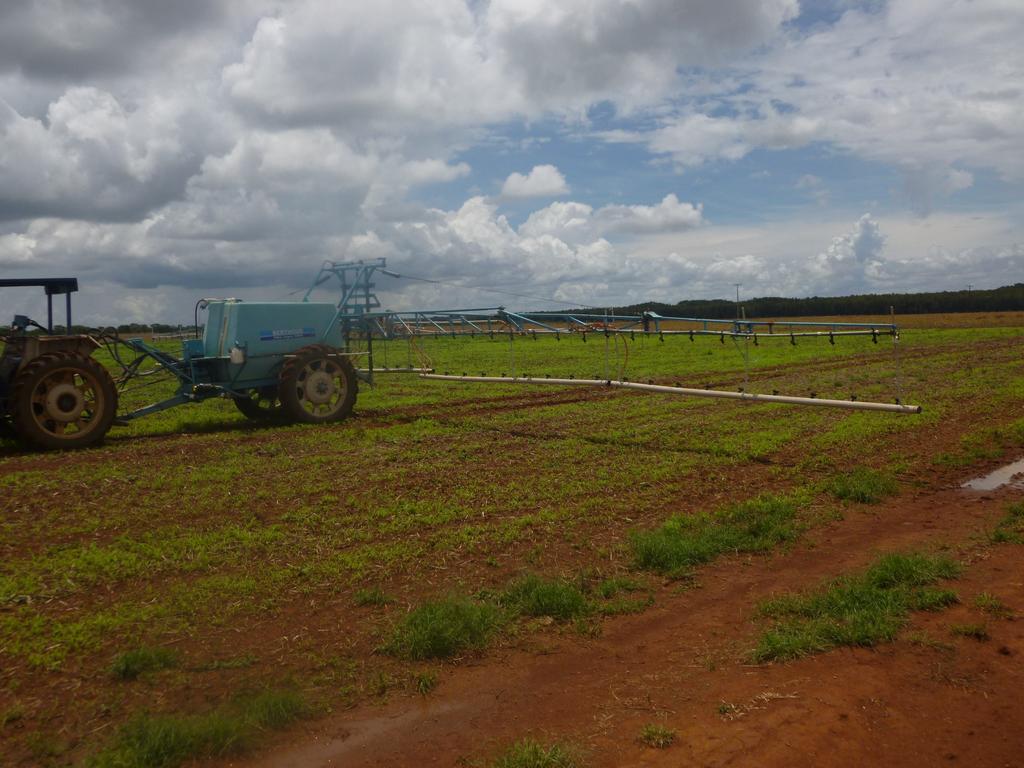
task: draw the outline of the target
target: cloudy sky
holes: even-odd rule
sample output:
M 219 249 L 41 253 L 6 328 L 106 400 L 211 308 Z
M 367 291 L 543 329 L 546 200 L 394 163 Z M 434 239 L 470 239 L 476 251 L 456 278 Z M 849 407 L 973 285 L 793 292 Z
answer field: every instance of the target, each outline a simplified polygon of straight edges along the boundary
M 379 0 L 5 0 L 0 6 L 0 277 L 79 276 L 78 319 L 91 323 L 188 320 L 196 297 L 221 295 L 280 299 L 309 282 L 322 261 L 384 256 L 397 272 L 446 281 L 444 285 L 382 279 L 379 286 L 389 308 L 482 305 L 554 308 L 557 304 L 487 293 L 485 287 L 584 304 L 731 296 L 738 282 L 744 295 L 811 295 L 988 287 L 1024 281 L 1024 2 L 1012 0 Z M 39 296 L 0 289 L 0 314 L 39 310 Z

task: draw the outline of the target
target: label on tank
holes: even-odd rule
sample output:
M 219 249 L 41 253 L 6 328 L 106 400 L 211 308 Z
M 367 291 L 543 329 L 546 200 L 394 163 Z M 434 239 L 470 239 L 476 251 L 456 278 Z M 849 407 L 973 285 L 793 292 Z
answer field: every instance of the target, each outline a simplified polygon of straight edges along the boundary
M 287 340 L 301 338 L 311 338 L 316 336 L 316 332 L 314 328 L 310 327 L 303 328 L 264 330 L 259 331 L 259 337 L 261 341 L 266 341 Z

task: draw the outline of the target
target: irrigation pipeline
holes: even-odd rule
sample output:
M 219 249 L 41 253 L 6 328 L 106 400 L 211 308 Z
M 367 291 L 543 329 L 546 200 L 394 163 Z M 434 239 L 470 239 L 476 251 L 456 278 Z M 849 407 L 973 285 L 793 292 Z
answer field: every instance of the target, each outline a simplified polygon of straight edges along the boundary
M 468 337 L 493 336 L 504 334 L 512 334 L 523 337 L 552 336 L 586 336 L 590 334 L 655 337 L 678 336 L 708 336 L 723 339 L 730 338 L 752 340 L 756 346 L 760 340 L 772 339 L 824 338 L 829 339 L 850 336 L 869 336 L 874 337 L 894 335 L 890 330 L 838 331 L 810 331 L 767 333 L 715 330 L 676 330 L 644 331 L 636 329 L 597 326 L 588 328 L 568 327 L 561 329 L 517 329 L 508 325 L 490 330 L 432 328 L 409 324 L 400 320 L 406 332 L 387 337 L 387 339 L 413 337 L 420 338 L 464 336 Z
M 748 402 L 799 405 L 906 414 L 919 414 L 922 410 L 921 406 L 898 403 L 884 403 L 854 400 L 840 400 L 717 390 L 690 388 L 614 380 L 519 377 L 504 377 L 455 375 L 422 373 L 419 378 L 435 380 L 489 383 L 522 384 L 534 385 L 595 386 L 636 390 L 686 396 L 738 400 Z

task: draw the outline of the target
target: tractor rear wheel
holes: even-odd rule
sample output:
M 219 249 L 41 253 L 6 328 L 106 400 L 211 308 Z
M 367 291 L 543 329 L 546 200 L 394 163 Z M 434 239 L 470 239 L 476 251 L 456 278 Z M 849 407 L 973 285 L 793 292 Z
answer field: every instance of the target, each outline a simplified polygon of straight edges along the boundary
M 116 415 L 117 393 L 113 380 L 103 366 L 91 358 L 58 353 L 43 355 L 26 365 L 15 378 L 12 388 L 10 408 L 16 433 L 26 442 L 43 449 L 81 448 L 99 442 L 106 435 Z
M 330 348 L 320 345 L 300 349 L 296 356 L 288 360 L 281 373 L 280 394 L 281 403 L 285 413 L 296 421 L 318 423 L 341 420 L 351 413 L 356 399 L 358 385 L 354 367 L 348 358 L 334 354 Z
M 239 411 L 249 419 L 258 420 L 268 420 L 283 417 L 283 410 L 277 387 L 268 386 L 248 390 L 242 395 L 234 397 L 234 402 Z

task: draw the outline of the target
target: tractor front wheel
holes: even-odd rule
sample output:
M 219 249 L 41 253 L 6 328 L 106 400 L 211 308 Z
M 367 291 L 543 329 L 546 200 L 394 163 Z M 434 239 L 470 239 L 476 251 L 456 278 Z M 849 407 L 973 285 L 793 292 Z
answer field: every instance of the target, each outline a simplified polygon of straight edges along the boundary
M 357 379 L 354 367 L 348 358 L 334 353 L 330 348 L 318 345 L 300 350 L 295 357 L 288 360 L 281 373 L 280 396 L 282 407 L 285 413 L 294 420 L 309 423 L 321 423 L 340 420 L 351 414 L 357 394 Z
M 11 411 L 15 430 L 22 439 L 37 447 L 45 449 L 79 448 L 94 444 L 106 435 L 115 417 L 117 406 L 117 392 L 113 381 L 105 368 L 91 358 L 60 354 L 40 356 L 24 367 L 14 380 L 11 393 Z

